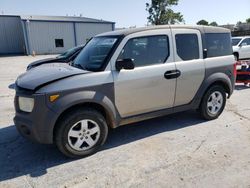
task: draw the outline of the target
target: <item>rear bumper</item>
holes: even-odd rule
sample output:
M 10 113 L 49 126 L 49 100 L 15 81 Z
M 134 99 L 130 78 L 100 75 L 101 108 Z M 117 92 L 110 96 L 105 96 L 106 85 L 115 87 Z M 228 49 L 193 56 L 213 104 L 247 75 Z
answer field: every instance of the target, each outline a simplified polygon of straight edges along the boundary
M 14 118 L 14 122 L 17 129 L 20 134 L 26 138 L 34 142 L 36 142 L 44 144 L 52 144 L 53 142 L 53 130 L 56 120 L 57 115 L 46 106 L 45 97 L 44 95 L 34 95 L 35 103 L 33 111 L 30 113 L 23 112 L 19 110 L 17 102 L 18 93 L 15 99 L 15 107 L 16 113 Z

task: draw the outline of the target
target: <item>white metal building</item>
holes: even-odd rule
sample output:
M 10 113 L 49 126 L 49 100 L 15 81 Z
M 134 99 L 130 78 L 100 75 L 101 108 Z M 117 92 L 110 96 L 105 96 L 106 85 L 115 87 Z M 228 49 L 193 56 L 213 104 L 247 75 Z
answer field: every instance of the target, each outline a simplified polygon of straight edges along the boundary
M 0 55 L 13 54 L 50 54 L 61 53 L 70 48 L 79 45 L 84 44 L 92 37 L 98 34 L 105 32 L 114 30 L 115 26 L 115 22 L 112 22 L 82 17 L 54 16 L 22 16 L 4 15 L 0 15 Z

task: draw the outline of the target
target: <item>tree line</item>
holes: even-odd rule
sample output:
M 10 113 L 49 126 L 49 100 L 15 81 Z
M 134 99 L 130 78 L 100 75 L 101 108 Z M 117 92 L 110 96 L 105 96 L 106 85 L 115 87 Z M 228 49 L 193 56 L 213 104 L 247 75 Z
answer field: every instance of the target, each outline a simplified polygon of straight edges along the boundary
M 210 23 L 207 21 L 203 19 L 199 21 L 198 20 L 197 25 L 203 25 L 210 26 L 208 25 L 213 26 L 218 26 L 218 24 L 214 21 Z M 250 18 L 246 19 L 245 23 L 249 23 L 250 25 Z M 245 22 L 238 21 L 237 24 L 241 24 Z

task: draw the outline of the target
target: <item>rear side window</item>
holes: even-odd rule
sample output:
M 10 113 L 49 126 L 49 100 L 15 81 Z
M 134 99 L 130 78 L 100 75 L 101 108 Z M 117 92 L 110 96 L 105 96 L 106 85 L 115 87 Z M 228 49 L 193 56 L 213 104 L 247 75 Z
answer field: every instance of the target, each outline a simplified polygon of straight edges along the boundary
M 133 59 L 134 61 L 135 67 L 145 66 L 157 64 L 161 64 L 165 62 L 169 56 L 169 41 L 168 36 L 164 35 L 161 35 L 157 36 L 150 36 L 134 38 L 129 40 L 124 47 L 119 56 L 118 59 Z
M 207 57 L 214 57 L 223 56 L 232 55 L 232 50 L 231 37 L 229 33 L 207 33 L 205 39 L 206 37 L 207 53 Z
M 186 60 L 199 59 L 199 49 L 198 38 L 196 34 L 176 34 L 175 36 L 177 52 L 178 56 L 183 60 Z

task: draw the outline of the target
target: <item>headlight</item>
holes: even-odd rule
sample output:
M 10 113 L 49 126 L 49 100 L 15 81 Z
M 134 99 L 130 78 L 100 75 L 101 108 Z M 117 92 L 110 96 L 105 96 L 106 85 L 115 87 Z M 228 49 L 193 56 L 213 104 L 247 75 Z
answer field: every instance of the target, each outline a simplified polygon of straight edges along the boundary
M 18 97 L 18 102 L 20 110 L 24 111 L 25 112 L 32 112 L 34 105 L 34 99 L 32 98 L 22 97 Z

